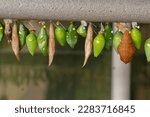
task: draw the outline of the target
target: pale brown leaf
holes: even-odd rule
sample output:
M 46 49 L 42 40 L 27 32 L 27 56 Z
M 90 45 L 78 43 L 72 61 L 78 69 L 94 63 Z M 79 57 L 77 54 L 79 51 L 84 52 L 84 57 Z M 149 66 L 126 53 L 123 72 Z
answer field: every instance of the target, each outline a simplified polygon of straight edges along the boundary
M 49 67 L 51 65 L 54 57 L 55 51 L 55 40 L 54 27 L 52 22 L 50 22 L 49 33 Z
M 19 40 L 18 31 L 17 22 L 15 21 L 13 26 L 12 29 L 12 39 L 11 46 L 12 44 L 12 49 L 18 61 L 20 61 L 19 50 Z
M 88 27 L 87 34 L 85 42 L 85 55 L 84 62 L 82 67 L 84 67 L 86 64 L 88 59 L 92 52 L 92 48 L 93 34 L 93 30 L 92 23 L 90 22 Z
M 12 39 L 11 37 L 12 35 L 11 24 L 9 20 L 8 19 L 5 23 L 5 31 L 4 31 L 7 38 L 8 43 L 10 43 Z

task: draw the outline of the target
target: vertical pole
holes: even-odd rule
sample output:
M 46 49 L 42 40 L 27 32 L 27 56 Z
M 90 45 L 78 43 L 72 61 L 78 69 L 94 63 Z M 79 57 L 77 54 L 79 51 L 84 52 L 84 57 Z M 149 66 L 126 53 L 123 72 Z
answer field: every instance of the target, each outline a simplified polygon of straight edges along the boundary
M 131 65 L 130 63 L 126 64 L 123 63 L 120 59 L 119 55 L 115 52 L 114 47 L 112 50 L 112 74 L 111 89 L 111 99 L 114 100 L 125 100 L 130 99 L 130 69 Z M 113 29 L 115 33 L 116 29 L 115 24 L 117 23 L 113 23 Z M 130 28 L 130 24 L 128 23 L 127 22 L 128 28 Z

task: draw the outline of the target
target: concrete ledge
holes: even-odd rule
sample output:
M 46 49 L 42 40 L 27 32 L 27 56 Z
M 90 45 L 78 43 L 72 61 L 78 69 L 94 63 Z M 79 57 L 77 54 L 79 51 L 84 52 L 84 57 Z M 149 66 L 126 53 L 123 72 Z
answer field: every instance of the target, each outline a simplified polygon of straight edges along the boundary
M 150 0 L 0 0 L 0 18 L 8 18 L 23 19 L 27 19 L 52 20 L 64 20 L 68 21 L 72 20 L 79 21 L 83 19 L 87 20 L 88 21 L 109 21 L 113 22 L 116 21 L 129 22 L 134 21 L 142 23 L 150 23 Z

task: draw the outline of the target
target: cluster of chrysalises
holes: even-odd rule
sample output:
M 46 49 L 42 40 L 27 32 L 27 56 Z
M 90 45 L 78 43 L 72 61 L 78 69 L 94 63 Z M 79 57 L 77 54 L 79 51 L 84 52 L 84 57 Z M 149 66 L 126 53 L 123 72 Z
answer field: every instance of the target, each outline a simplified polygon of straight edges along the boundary
M 108 50 L 110 50 L 112 46 L 113 46 L 116 51 L 120 56 L 120 58 L 125 64 L 130 62 L 134 56 L 135 52 L 141 48 L 142 38 L 141 33 L 138 26 L 136 25 L 132 26 L 132 28 L 130 31 L 125 25 L 124 27 L 121 23 L 117 23 L 116 28 L 117 26 L 117 31 L 113 33 L 111 24 L 106 22 L 104 26 L 103 24 L 105 23 L 100 23 L 100 30 L 99 30 L 94 39 L 94 32 L 93 23 L 91 22 L 81 21 L 81 23 L 77 28 L 72 21 L 70 23 L 67 29 L 58 21 L 55 23 L 51 21 L 50 20 L 49 33 L 47 33 L 45 22 L 40 22 L 41 26 L 41 28 L 38 33 L 38 35 L 35 34 L 35 29 L 31 26 L 27 28 L 24 24 L 19 21 L 15 20 L 12 22 L 11 20 L 7 20 L 3 23 L 5 24 L 0 23 L 0 42 L 2 39 L 5 32 L 5 34 L 10 44 L 11 42 L 12 48 L 12 49 L 17 59 L 20 60 L 19 54 L 21 50 L 25 45 L 26 44 L 29 52 L 32 56 L 34 55 L 37 47 L 39 47 L 39 48 L 41 52 L 44 56 L 49 55 L 49 66 L 50 66 L 53 60 L 55 53 L 55 38 L 61 46 L 65 46 L 66 42 L 72 48 L 74 48 L 77 43 L 79 35 L 84 38 L 85 38 L 85 57 L 83 65 L 83 68 L 86 64 L 88 59 L 92 52 L 93 50 L 94 56 L 94 57 L 98 57 L 101 53 L 104 48 Z M 150 61 L 150 39 L 148 39 L 145 43 L 145 49 L 147 60 Z M 122 33 L 121 28 L 125 29 Z

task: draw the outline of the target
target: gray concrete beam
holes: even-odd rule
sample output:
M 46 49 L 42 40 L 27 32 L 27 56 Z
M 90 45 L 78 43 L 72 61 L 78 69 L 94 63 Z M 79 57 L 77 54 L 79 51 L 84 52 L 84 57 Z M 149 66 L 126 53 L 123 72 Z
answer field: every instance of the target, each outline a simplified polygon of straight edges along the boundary
M 150 23 L 150 0 L 0 0 L 0 18 L 6 18 L 23 19 L 27 19 L 52 20 L 67 20 L 65 21 L 72 20 L 79 21 L 83 19 L 89 21 L 108 21 L 115 22 L 119 21 L 126 22 L 130 22 L 134 21 L 142 23 Z

